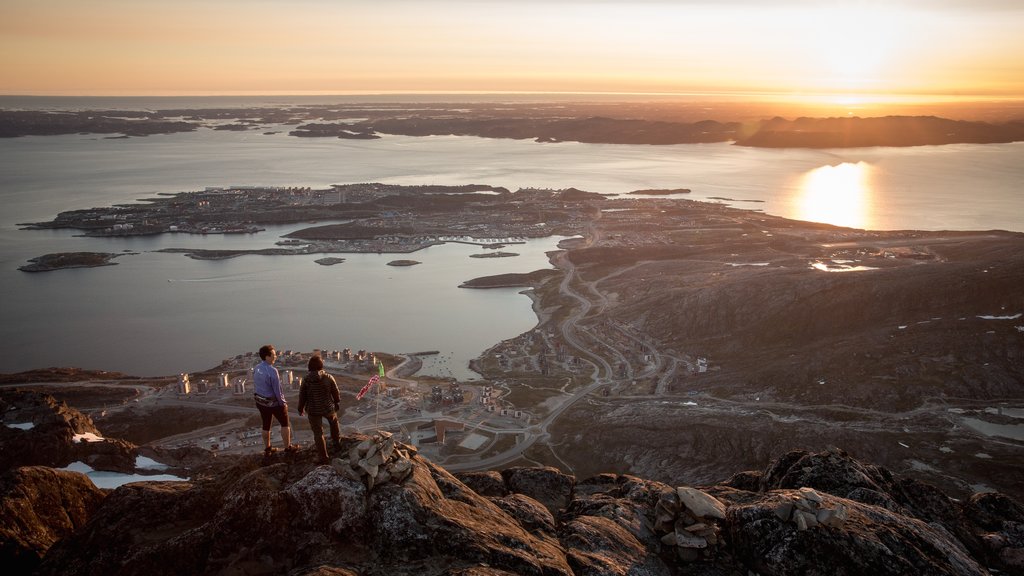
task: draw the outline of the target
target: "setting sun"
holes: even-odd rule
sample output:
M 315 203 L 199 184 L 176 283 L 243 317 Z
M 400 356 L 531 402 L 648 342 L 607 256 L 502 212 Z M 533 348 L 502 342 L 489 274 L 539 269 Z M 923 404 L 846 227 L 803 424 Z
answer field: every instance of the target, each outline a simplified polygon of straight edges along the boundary
M 1024 5 L 1006 0 L 951 0 L 929 4 L 918 0 L 756 3 L 745 0 L 709 2 L 533 0 L 480 2 L 395 0 L 382 3 L 313 0 L 249 2 L 181 0 L 175 3 L 99 0 L 86 4 L 69 0 L 8 0 L 0 23 L 0 52 L 14 56 L 0 61 L 0 94 L 210 94 L 444 92 L 774 93 L 798 96 L 939 95 L 1020 97 L 1024 92 L 1024 37 L 1018 33 L 1024 21 Z
M 903 14 L 896 9 L 880 10 L 848 5 L 823 9 L 813 32 L 808 35 L 808 50 L 819 55 L 823 80 L 831 84 L 831 88 L 839 90 L 879 89 L 881 71 L 887 57 L 891 58 L 896 55 L 899 40 L 897 25 L 903 18 Z M 906 32 L 910 27 L 902 27 Z

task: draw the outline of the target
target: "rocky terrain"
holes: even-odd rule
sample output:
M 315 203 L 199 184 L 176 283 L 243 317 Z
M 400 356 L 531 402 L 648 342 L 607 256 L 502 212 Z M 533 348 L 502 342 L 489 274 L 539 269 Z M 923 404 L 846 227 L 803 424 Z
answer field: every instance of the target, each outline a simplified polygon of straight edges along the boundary
M 497 575 L 514 574 L 561 575 L 937 574 L 1024 574 L 1024 507 L 998 492 L 977 494 L 964 501 L 953 500 L 932 486 L 857 460 L 837 447 L 817 453 L 798 451 L 781 454 L 764 469 L 737 473 L 727 480 L 695 486 L 615 474 L 574 477 L 551 468 L 521 467 L 453 475 L 386 433 L 345 436 L 330 465 L 316 465 L 312 449 L 294 455 L 252 456 L 215 460 L 194 452 L 188 465 L 189 482 L 135 482 L 110 491 L 97 489 L 83 474 L 52 469 L 67 460 L 68 432 L 94 429 L 88 419 L 45 395 L 6 390 L 1 399 L 5 424 L 28 417 L 37 425 L 27 431 L 2 427 L 4 514 L 0 553 L 8 574 L 166 574 Z M 31 462 L 24 451 L 11 457 L 11 446 L 30 442 L 37 450 Z M 130 444 L 108 439 L 118 450 L 137 451 Z
M 1024 234 L 997 231 L 975 232 L 868 231 L 790 220 L 753 211 L 671 197 L 607 196 L 580 190 L 521 189 L 515 192 L 489 186 L 401 186 L 370 183 L 334 186 L 332 190 L 262 189 L 176 194 L 140 207 L 96 209 L 60 215 L 46 227 L 84 226 L 109 211 L 139 217 L 158 206 L 175 205 L 185 213 L 204 201 L 218 220 L 232 217 L 238 206 L 264 206 L 248 215 L 262 220 L 302 218 L 308 208 L 346 216 L 347 223 L 319 225 L 294 232 L 275 253 L 411 251 L 479 230 L 493 238 L 569 235 L 550 256 L 554 269 L 470 280 L 463 287 L 526 286 L 540 321 L 532 331 L 488 349 L 472 367 L 502 391 L 504 405 L 530 414 L 515 439 L 504 424 L 490 439 L 524 448 L 507 452 L 503 465 L 544 464 L 581 477 L 605 472 L 635 475 L 659 481 L 707 483 L 742 468 L 759 468 L 788 448 L 819 451 L 832 444 L 965 499 L 977 491 L 998 490 L 1018 498 L 1024 495 L 1024 403 L 1024 292 Z M 229 257 L 243 252 L 188 250 L 196 257 Z M 336 193 L 337 203 L 323 206 L 323 198 Z

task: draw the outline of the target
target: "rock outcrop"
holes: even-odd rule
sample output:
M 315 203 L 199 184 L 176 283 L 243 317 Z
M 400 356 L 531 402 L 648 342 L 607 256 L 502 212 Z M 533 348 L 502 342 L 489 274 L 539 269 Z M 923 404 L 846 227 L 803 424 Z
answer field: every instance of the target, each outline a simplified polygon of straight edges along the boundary
M 0 470 L 9 470 L 22 466 L 35 466 L 64 467 L 79 460 L 97 470 L 129 472 L 134 470 L 137 451 L 135 446 L 122 440 L 104 438 L 89 417 L 46 394 L 24 390 L 5 390 L 0 400 L 0 415 L 5 425 L 0 425 Z M 12 427 L 13 423 L 24 427 Z
M 927 485 L 897 477 L 885 469 L 863 464 L 840 450 L 787 454 L 761 471 L 741 474 L 742 485 L 674 486 L 626 475 L 603 474 L 580 481 L 551 468 L 514 468 L 502 472 L 472 472 L 455 477 L 387 434 L 346 436 L 331 465 L 317 465 L 314 450 L 268 458 L 253 454 L 190 482 L 145 482 L 126 485 L 110 493 L 83 527 L 54 545 L 41 562 L 36 574 L 188 574 L 459 575 L 668 575 L 897 574 L 984 575 L 994 568 L 1005 574 L 1024 574 L 1024 507 L 1002 494 L 989 493 L 958 503 Z M 409 469 L 403 474 L 381 475 L 398 464 Z
M 28 573 L 35 569 L 43 555 L 55 542 L 84 526 L 105 496 L 105 492 L 95 487 L 89 479 L 81 473 L 56 470 L 46 467 L 23 467 L 7 471 L 0 479 L 0 519 L 0 564 L 6 573 Z
M 673 485 L 627 475 L 601 474 L 580 480 L 553 468 L 520 468 L 452 475 L 388 433 L 345 436 L 330 464 L 318 465 L 314 450 L 217 460 L 192 468 L 191 482 L 135 482 L 108 492 L 96 489 L 84 475 L 37 466 L 10 468 L 2 478 L 4 524 L 0 533 L 0 558 L 8 574 L 226 574 L 503 576 L 630 575 L 634 576 L 840 574 L 1024 575 L 1024 506 L 1003 494 L 985 493 L 958 502 L 929 485 L 856 460 L 836 447 L 817 453 L 793 451 L 771 462 L 764 470 L 738 473 L 719 485 Z M 31 413 L 32 428 L 5 431 L 55 457 L 67 458 L 70 432 L 99 435 L 89 422 L 49 399 L 35 412 L 21 398 L 16 421 Z M 182 455 L 201 462 L 201 453 Z

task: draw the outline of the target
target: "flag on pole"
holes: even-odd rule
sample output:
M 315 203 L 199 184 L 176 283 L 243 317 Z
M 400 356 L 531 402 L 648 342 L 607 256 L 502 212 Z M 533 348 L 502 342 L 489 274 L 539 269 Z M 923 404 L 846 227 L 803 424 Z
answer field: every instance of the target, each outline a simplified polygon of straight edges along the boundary
M 373 385 L 379 381 L 379 376 L 375 375 L 369 379 L 366 385 L 363 386 L 356 396 L 356 400 L 361 400 L 365 395 L 369 391 Z

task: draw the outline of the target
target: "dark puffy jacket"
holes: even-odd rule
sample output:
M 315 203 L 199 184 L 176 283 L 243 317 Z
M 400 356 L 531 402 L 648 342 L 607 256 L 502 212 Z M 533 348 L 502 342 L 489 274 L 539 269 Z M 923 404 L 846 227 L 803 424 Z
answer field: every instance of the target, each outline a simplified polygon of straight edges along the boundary
M 326 415 L 336 412 L 340 404 L 340 392 L 334 377 L 321 370 L 317 372 L 310 372 L 304 377 L 300 386 L 298 410 L 301 414 L 304 410 L 313 415 Z

